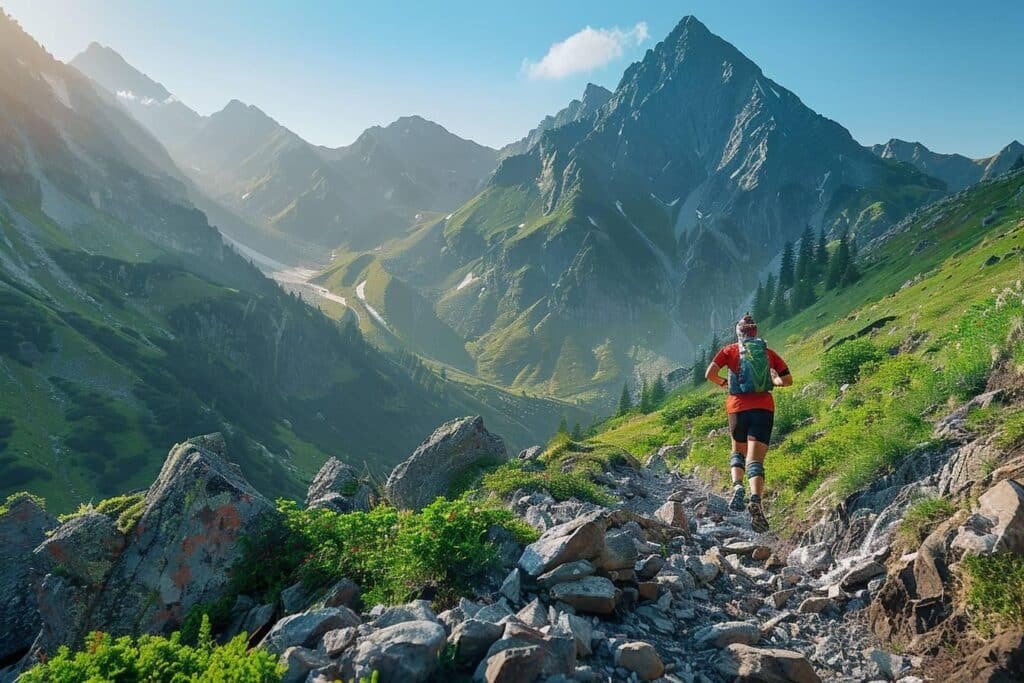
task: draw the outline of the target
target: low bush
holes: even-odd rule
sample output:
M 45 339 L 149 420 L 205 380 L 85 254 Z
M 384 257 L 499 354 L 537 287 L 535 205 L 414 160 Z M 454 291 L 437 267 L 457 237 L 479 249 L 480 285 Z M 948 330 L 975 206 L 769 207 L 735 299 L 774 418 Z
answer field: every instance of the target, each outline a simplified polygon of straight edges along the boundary
M 30 499 L 36 502 L 39 507 L 45 509 L 45 500 L 39 496 L 23 491 L 10 494 L 0 505 L 0 515 L 6 514 L 11 507 L 22 499 Z
M 1000 625 L 1008 625 L 1018 628 L 1024 627 L 1024 557 L 1012 554 L 998 554 L 990 556 L 966 555 L 962 562 L 967 574 L 967 604 L 972 609 L 975 622 L 982 630 L 989 631 Z
M 530 492 L 547 491 L 556 500 L 561 501 L 573 498 L 598 504 L 609 504 L 612 498 L 597 484 L 592 480 L 589 471 L 561 471 L 558 466 L 536 470 L 517 462 L 510 462 L 483 476 L 483 488 L 504 497 L 519 489 Z
M 488 538 L 490 528 L 497 525 L 508 530 L 524 543 L 533 540 L 537 534 L 506 510 L 465 500 L 438 499 L 418 513 L 402 512 L 384 505 L 370 511 L 341 514 L 322 509 L 300 510 L 294 501 L 278 500 L 278 507 L 285 519 L 282 525 L 268 529 L 243 544 L 243 558 L 233 573 L 238 591 L 274 593 L 298 579 L 311 588 L 321 588 L 345 576 L 359 584 L 368 603 L 401 603 L 432 590 L 444 601 L 470 588 L 472 581 L 493 567 L 497 560 L 497 548 Z
M 105 499 L 94 505 L 90 503 L 83 503 L 73 512 L 59 516 L 59 521 L 64 522 L 76 517 L 92 512 L 102 513 L 116 521 L 117 528 L 123 533 L 127 533 L 133 529 L 144 511 L 145 505 L 145 493 L 140 493 L 116 496 Z
M 837 387 L 844 384 L 856 382 L 860 376 L 862 367 L 868 364 L 882 359 L 885 354 L 870 339 L 862 338 L 848 341 L 828 350 L 822 355 L 820 365 L 817 373 L 818 377 L 827 383 Z
M 61 647 L 55 656 L 25 672 L 19 680 L 25 683 L 74 683 L 91 682 L 134 683 L 138 681 L 201 681 L 215 683 L 242 681 L 249 683 L 275 683 L 281 681 L 285 671 L 271 654 L 259 648 L 247 652 L 247 634 L 241 634 L 222 646 L 215 645 L 210 634 L 209 621 L 204 619 L 196 646 L 184 644 L 178 632 L 168 637 L 147 635 L 134 639 L 128 636 L 115 638 L 106 633 L 94 632 L 87 636 L 82 650 L 73 653 L 67 646 Z

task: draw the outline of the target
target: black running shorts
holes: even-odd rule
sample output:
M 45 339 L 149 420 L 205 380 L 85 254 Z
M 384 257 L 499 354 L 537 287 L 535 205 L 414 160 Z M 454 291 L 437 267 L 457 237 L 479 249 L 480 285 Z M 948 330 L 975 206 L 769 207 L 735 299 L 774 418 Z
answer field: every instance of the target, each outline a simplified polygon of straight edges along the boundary
M 773 427 L 774 417 L 773 411 L 764 409 L 753 409 L 728 414 L 730 432 L 733 439 L 739 442 L 746 442 L 749 438 L 769 446 Z

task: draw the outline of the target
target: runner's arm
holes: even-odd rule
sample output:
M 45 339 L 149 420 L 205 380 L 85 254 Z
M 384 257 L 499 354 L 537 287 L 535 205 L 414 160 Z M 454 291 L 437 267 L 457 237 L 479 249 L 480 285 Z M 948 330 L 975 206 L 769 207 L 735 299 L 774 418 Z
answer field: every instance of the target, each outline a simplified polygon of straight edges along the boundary
M 728 380 L 724 379 L 720 374 L 721 368 L 717 363 L 713 361 L 708 366 L 705 373 L 705 378 L 706 380 L 724 388 L 728 385 Z
M 770 366 L 773 384 L 777 387 L 787 387 L 793 385 L 793 378 L 787 365 L 784 360 L 773 351 L 769 350 Z

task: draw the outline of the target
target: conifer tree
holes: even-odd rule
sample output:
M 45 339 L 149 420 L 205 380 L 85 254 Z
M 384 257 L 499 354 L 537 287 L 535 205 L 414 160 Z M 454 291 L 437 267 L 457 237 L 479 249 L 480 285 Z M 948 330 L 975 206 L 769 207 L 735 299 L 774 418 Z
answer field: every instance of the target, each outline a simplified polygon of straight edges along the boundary
M 776 322 L 780 322 L 784 320 L 788 317 L 789 309 L 786 299 L 786 293 L 780 285 L 776 290 L 772 308 L 772 317 Z
M 558 428 L 558 434 L 563 435 L 569 435 L 569 430 L 567 420 L 564 414 L 561 418 Z
M 642 381 L 641 390 L 641 395 L 639 405 L 639 409 L 642 414 L 650 413 L 653 408 L 651 397 L 651 388 L 645 377 Z
M 758 320 L 769 317 L 772 313 L 772 306 L 776 292 L 776 281 L 774 273 L 769 273 L 765 283 L 765 290 L 764 294 L 765 302 L 765 310 L 763 313 L 762 318 L 754 318 Z
M 705 356 L 703 348 L 699 347 L 696 351 L 691 374 L 691 381 L 694 386 L 700 386 L 705 380 L 704 374 L 708 363 L 704 362 Z
M 655 381 L 652 385 L 650 393 L 650 400 L 653 408 L 660 407 L 667 395 L 667 391 L 663 375 L 659 373 Z
M 622 416 L 631 411 L 633 407 L 632 400 L 628 387 L 628 384 L 624 383 L 618 406 L 617 416 Z
M 847 234 L 843 232 L 835 252 L 831 257 L 826 282 L 826 289 L 833 289 L 843 284 L 846 273 L 852 261 Z
M 794 286 L 802 280 L 813 278 L 815 246 L 813 233 L 809 224 L 807 225 L 800 238 L 796 261 Z
M 829 257 L 827 246 L 827 240 L 824 228 L 819 229 L 818 239 L 815 250 L 815 263 L 818 281 L 823 280 L 827 273 Z
M 584 437 L 580 423 L 577 421 L 574 425 L 571 435 L 571 439 L 574 441 L 582 441 Z
M 784 246 L 781 259 L 779 273 L 778 284 L 779 290 L 786 290 L 791 288 L 794 284 L 795 279 L 794 264 L 794 251 L 792 242 L 787 241 Z
M 756 321 L 766 317 L 766 311 L 769 310 L 769 303 L 765 297 L 765 287 L 759 280 L 752 304 L 752 313 Z

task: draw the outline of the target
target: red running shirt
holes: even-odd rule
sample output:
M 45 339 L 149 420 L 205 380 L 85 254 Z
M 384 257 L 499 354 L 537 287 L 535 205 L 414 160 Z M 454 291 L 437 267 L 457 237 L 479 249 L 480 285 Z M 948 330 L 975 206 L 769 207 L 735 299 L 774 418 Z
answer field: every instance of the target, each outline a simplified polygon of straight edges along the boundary
M 727 413 L 734 413 L 756 409 L 762 409 L 774 411 L 774 400 L 771 392 L 755 392 L 746 394 L 728 395 L 726 403 Z M 733 373 L 738 373 L 740 368 L 740 355 L 738 342 L 723 347 L 714 357 L 713 362 L 720 367 L 728 367 Z M 788 367 L 783 359 L 776 353 L 769 348 L 767 352 L 770 367 L 782 376 L 788 371 Z

